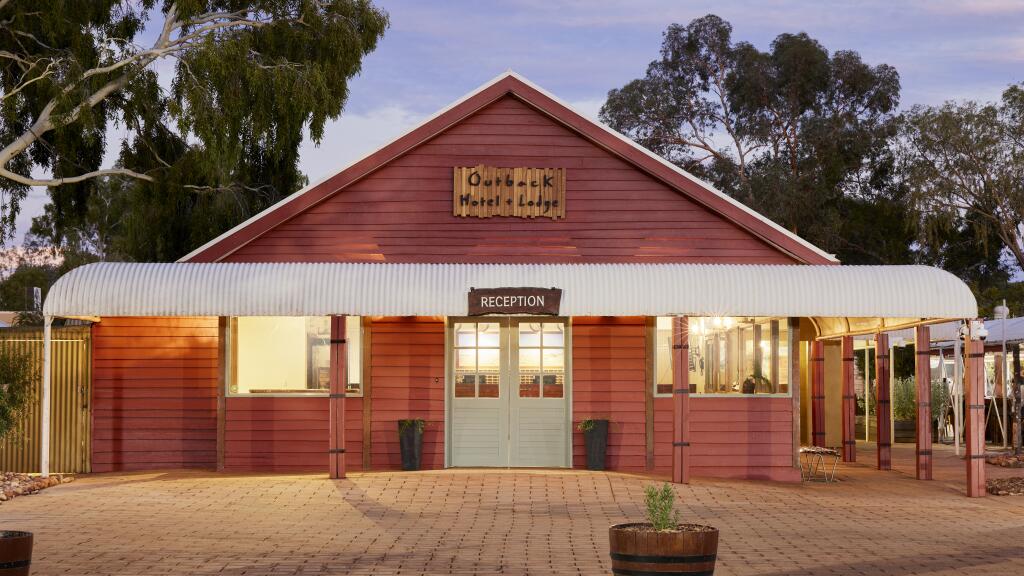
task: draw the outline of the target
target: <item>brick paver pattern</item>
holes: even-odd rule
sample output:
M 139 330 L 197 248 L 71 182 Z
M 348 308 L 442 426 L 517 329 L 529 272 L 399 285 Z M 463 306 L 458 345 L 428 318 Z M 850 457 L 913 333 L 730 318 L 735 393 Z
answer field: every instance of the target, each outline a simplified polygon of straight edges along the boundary
M 643 487 L 660 479 L 635 475 L 573 471 L 451 470 L 409 473 L 358 473 L 334 482 L 321 475 L 225 475 L 197 470 L 85 476 L 75 482 L 0 505 L 0 528 L 25 529 L 37 534 L 33 575 L 76 574 L 158 575 L 163 574 L 239 575 L 296 574 L 609 574 L 607 527 L 613 523 L 642 519 Z M 912 478 L 911 446 L 895 447 L 893 472 L 879 472 L 869 468 L 874 459 L 869 447 L 861 446 L 860 464 L 841 466 L 836 484 L 795 484 L 697 479 L 677 489 L 684 521 L 716 525 L 721 531 L 718 575 L 1024 574 L 1024 497 L 965 498 L 963 464 L 945 447 L 937 447 L 936 481 L 922 483 Z M 994 476 L 1014 473 L 988 466 Z

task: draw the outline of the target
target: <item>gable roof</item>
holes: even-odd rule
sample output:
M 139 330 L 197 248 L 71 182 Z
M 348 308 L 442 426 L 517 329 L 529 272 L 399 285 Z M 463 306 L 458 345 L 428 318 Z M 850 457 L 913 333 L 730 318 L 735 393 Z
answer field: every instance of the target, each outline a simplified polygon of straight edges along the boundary
M 765 241 L 801 262 L 812 264 L 837 264 L 837 259 L 755 211 L 605 125 L 587 118 L 556 97 L 514 72 L 509 71 L 484 84 L 381 148 L 356 161 L 340 171 L 291 195 L 245 221 L 181 258 L 179 262 L 217 262 L 281 224 L 316 205 L 502 97 L 512 95 L 571 130 Z

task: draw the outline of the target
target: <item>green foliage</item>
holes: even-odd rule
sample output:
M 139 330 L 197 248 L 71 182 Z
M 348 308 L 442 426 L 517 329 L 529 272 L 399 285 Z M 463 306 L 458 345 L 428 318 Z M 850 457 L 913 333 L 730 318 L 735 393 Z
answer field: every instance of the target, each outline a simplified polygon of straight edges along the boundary
M 596 422 L 604 420 L 607 421 L 607 419 L 593 418 L 587 418 L 580 421 L 577 426 L 577 430 L 581 432 L 587 432 L 593 429 Z
M 400 433 L 404 433 L 410 429 L 415 429 L 417 433 L 421 433 L 425 430 L 426 422 L 424 419 L 402 419 L 398 421 Z
M 654 529 L 659 531 L 676 530 L 679 524 L 679 514 L 675 507 L 675 494 L 671 484 L 665 483 L 659 488 L 653 485 L 645 486 L 645 506 L 647 519 Z
M 29 354 L 16 351 L 6 347 L 0 346 L 0 440 L 2 440 L 15 430 L 23 414 L 28 408 L 33 396 L 33 389 L 37 375 L 33 361 Z
M 911 254 L 912 221 L 887 143 L 896 129 L 893 120 L 900 89 L 898 73 L 889 65 L 868 65 L 853 51 L 830 52 L 807 34 L 779 34 L 767 52 L 732 38 L 731 24 L 710 14 L 684 25 L 672 24 L 664 33 L 660 58 L 650 63 L 646 75 L 610 92 L 600 114 L 606 123 L 683 167 L 711 181 L 722 190 L 825 249 L 835 252 L 847 263 L 891 263 L 907 261 Z M 878 222 L 887 223 L 883 233 Z
M 916 207 L 922 214 L 921 240 L 936 251 L 944 250 L 944 239 L 958 238 L 967 254 L 953 252 L 953 267 L 983 266 L 985 273 L 1005 282 L 1008 278 L 1006 271 L 999 269 L 999 257 L 1004 246 L 1014 256 L 1019 267 L 1024 267 L 1024 242 L 1019 224 L 1024 220 L 1024 136 L 1024 87 L 1012 86 L 1004 92 L 1000 103 L 950 102 L 938 107 L 916 106 L 904 115 L 901 124 L 900 152 L 906 165 L 907 180 Z
M 26 149 L 11 156 L 3 166 L 19 175 L 50 168 L 55 177 L 72 177 L 98 170 L 108 148 L 107 131 L 114 122 L 126 132 L 114 167 L 123 173 L 106 179 L 92 178 L 51 188 L 52 207 L 36 227 L 37 236 L 64 248 L 110 223 L 98 223 L 89 203 L 101 185 L 109 188 L 99 193 L 123 203 L 122 219 L 109 229 L 108 241 L 120 246 L 119 256 L 141 260 L 173 260 L 301 187 L 307 181 L 298 169 L 298 149 L 306 132 L 319 144 L 326 122 L 339 116 L 349 95 L 348 81 L 360 71 L 363 57 L 373 51 L 388 25 L 388 16 L 367 0 L 164 0 L 69 2 L 65 0 L 37 0 L 29 13 L 17 0 L 0 8 L 0 48 L 19 57 L 0 59 L 0 86 L 5 94 L 17 92 L 0 106 L 0 147 L 6 147 L 26 134 L 38 135 Z M 7 236 L 28 186 L 0 177 L 0 192 L 8 198 L 0 215 L 0 237 Z M 144 23 L 150 31 L 167 30 L 152 46 L 138 46 Z M 41 132 L 29 129 L 45 110 L 53 110 L 52 126 Z M 175 64 L 162 84 L 154 68 L 159 61 Z
M 916 420 L 917 412 L 916 381 L 914 377 L 898 377 L 893 379 L 893 394 L 892 398 L 893 406 L 893 415 L 895 420 L 902 421 Z
M 948 391 L 945 385 L 942 381 L 937 379 L 931 381 L 931 412 L 932 418 L 937 420 L 940 416 L 946 412 L 950 404 Z

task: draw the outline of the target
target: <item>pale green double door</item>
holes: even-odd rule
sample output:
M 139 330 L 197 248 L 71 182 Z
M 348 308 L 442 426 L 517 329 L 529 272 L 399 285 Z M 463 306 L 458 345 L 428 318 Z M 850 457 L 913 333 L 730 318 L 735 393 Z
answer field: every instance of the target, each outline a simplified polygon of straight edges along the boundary
M 569 395 L 569 327 L 565 319 L 543 318 L 482 318 L 450 319 L 448 350 L 449 355 L 450 465 L 457 467 L 566 467 L 571 464 Z

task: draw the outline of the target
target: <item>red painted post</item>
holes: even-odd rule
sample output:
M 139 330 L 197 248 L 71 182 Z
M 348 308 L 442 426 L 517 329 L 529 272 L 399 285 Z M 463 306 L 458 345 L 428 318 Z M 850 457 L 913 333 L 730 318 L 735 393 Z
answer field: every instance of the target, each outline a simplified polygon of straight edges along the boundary
M 689 479 L 689 390 L 688 335 L 688 322 L 686 317 L 674 317 L 672 321 L 673 363 L 673 471 L 672 482 L 677 483 L 688 483 Z
M 877 464 L 878 470 L 891 470 L 891 444 L 892 438 L 890 372 L 890 352 L 887 335 L 879 332 L 876 336 L 876 361 L 875 365 L 876 383 L 876 413 L 877 435 Z
M 966 406 L 965 431 L 966 462 L 967 470 L 967 496 L 972 497 L 980 497 L 985 495 L 985 455 L 984 434 L 985 430 L 984 407 L 984 341 L 970 341 L 966 345 L 964 392 Z
M 814 446 L 824 447 L 826 439 L 825 430 L 825 402 L 824 379 L 824 342 L 816 339 L 811 346 L 811 387 L 812 421 L 812 442 Z
M 346 370 L 345 363 L 347 356 L 345 334 L 345 316 L 331 316 L 330 358 L 329 429 L 330 438 L 329 445 L 329 472 L 330 478 L 335 479 L 345 478 L 346 473 L 345 464 L 345 420 Z
M 854 341 L 852 336 L 843 336 L 841 349 L 842 365 L 842 458 L 844 462 L 856 462 L 855 414 L 856 398 L 854 384 Z
M 916 354 L 915 375 L 918 402 L 916 444 L 916 477 L 920 480 L 932 480 L 932 474 L 931 400 L 930 329 L 926 326 L 918 326 L 916 330 L 915 350 Z

